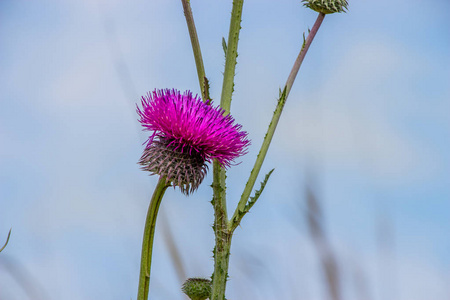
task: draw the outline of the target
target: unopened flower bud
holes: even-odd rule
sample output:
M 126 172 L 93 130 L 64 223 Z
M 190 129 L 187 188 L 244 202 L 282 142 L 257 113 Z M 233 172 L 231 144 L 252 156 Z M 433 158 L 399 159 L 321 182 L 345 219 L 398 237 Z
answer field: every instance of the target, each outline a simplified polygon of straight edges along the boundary
M 314 10 L 320 13 L 329 14 L 334 13 L 345 12 L 347 9 L 348 4 L 347 0 L 302 0 L 303 3 L 304 1 L 304 6 L 305 6 Z
M 211 293 L 211 288 L 212 284 L 210 280 L 209 279 L 199 278 L 190 278 L 185 281 L 185 282 L 182 287 L 182 291 L 192 300 L 204 300 L 210 297 Z

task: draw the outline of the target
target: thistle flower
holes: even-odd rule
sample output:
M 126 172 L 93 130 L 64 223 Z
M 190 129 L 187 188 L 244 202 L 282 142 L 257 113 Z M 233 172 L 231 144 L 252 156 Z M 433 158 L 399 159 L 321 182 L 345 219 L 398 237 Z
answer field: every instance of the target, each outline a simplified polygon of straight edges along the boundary
M 188 194 L 196 190 L 204 178 L 208 168 L 206 163 L 211 163 L 215 158 L 221 166 L 226 168 L 231 166 L 235 158 L 244 155 L 247 147 L 250 143 L 246 132 L 241 130 L 242 126 L 234 123 L 234 118 L 230 115 L 224 115 L 225 111 L 219 107 L 213 107 L 211 101 L 204 102 L 197 96 L 193 97 L 191 92 L 187 91 L 181 94 L 178 90 L 155 90 L 141 98 L 142 109 L 137 108 L 141 123 L 145 130 L 153 132 L 148 140 L 143 154 L 139 162 L 145 170 L 149 171 L 154 175 L 166 176 L 167 181 L 180 188 L 183 193 Z
M 348 4 L 347 0 L 302 0 L 303 3 L 304 1 L 304 6 L 305 6 L 314 10 L 320 13 L 329 14 L 338 12 L 345 12 L 347 8 Z

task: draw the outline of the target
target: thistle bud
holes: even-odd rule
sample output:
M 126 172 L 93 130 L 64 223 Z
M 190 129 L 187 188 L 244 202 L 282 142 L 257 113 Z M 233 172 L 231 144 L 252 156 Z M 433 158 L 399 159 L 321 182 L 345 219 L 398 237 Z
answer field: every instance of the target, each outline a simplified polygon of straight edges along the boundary
M 210 297 L 211 293 L 211 288 L 212 284 L 210 280 L 209 279 L 199 278 L 190 278 L 185 281 L 185 282 L 182 287 L 182 291 L 192 300 L 204 300 Z
M 327 14 L 335 13 L 344 12 L 347 10 L 348 3 L 347 0 L 302 0 L 303 3 L 304 1 L 304 6 L 308 7 L 317 12 Z

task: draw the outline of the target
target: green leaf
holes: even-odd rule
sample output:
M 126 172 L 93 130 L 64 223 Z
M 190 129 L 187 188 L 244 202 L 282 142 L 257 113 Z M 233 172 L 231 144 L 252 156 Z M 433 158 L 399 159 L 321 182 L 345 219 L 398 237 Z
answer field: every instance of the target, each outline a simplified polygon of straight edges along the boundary
M 205 95 L 203 96 L 207 98 L 205 99 L 204 100 L 204 101 L 209 100 L 213 100 L 210 96 L 209 92 L 210 88 L 209 80 L 205 77 L 204 76 L 203 88 Z
M 226 57 L 227 49 L 227 45 L 224 37 L 222 37 L 222 45 L 224 52 L 225 57 Z
M 254 196 L 250 198 L 246 205 L 244 209 L 243 214 L 247 213 L 256 202 L 260 196 L 264 189 L 274 169 L 273 169 L 267 173 L 264 179 L 261 183 L 260 189 L 256 191 Z
M 305 48 L 306 42 L 305 31 L 303 34 L 303 42 L 301 50 L 303 50 L 304 46 Z M 310 34 L 310 30 L 308 27 L 308 36 Z

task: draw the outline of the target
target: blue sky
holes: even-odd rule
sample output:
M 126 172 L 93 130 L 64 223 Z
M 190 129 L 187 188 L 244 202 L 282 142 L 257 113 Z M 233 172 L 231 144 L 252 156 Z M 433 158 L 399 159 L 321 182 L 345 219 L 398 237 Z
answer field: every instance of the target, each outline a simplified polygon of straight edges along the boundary
M 317 256 L 306 226 L 304 188 L 311 175 L 326 218 L 326 228 L 341 265 L 345 299 L 360 299 L 355 290 L 355 270 L 361 269 L 371 299 L 437 300 L 450 298 L 450 271 L 450 162 L 448 153 L 450 149 L 450 46 L 449 1 L 384 0 L 380 1 L 349 1 L 349 13 L 327 16 L 308 53 L 290 95 L 262 172 L 275 168 L 267 188 L 234 237 L 228 289 L 229 299 L 327 299 Z M 0 300 L 29 299 L 22 285 L 31 280 L 34 299 L 128 299 L 136 297 L 142 230 L 147 207 L 156 179 L 139 170 L 138 162 L 146 136 L 139 127 L 134 107 L 140 96 L 156 88 L 175 88 L 199 93 L 194 61 L 180 1 L 5 1 L 0 2 L 0 244 L 12 226 L 13 230 L 9 245 L 0 256 Z M 229 210 L 233 210 L 248 175 L 274 108 L 279 87 L 283 85 L 301 45 L 303 32 L 312 26 L 317 14 L 301 6 L 300 1 L 246 1 L 244 7 L 232 114 L 249 133 L 253 145 L 240 164 L 229 171 Z M 187 276 L 210 276 L 213 264 L 211 253 L 213 245 L 210 175 L 197 193 L 188 198 L 170 189 L 164 200 L 156 239 L 151 293 L 154 299 L 184 299 L 162 232 L 168 222 L 185 263 Z M 227 34 L 232 1 L 192 1 L 193 9 L 213 99 L 219 103 L 224 58 L 220 39 Z M 382 244 L 376 234 L 383 229 L 393 241 Z

